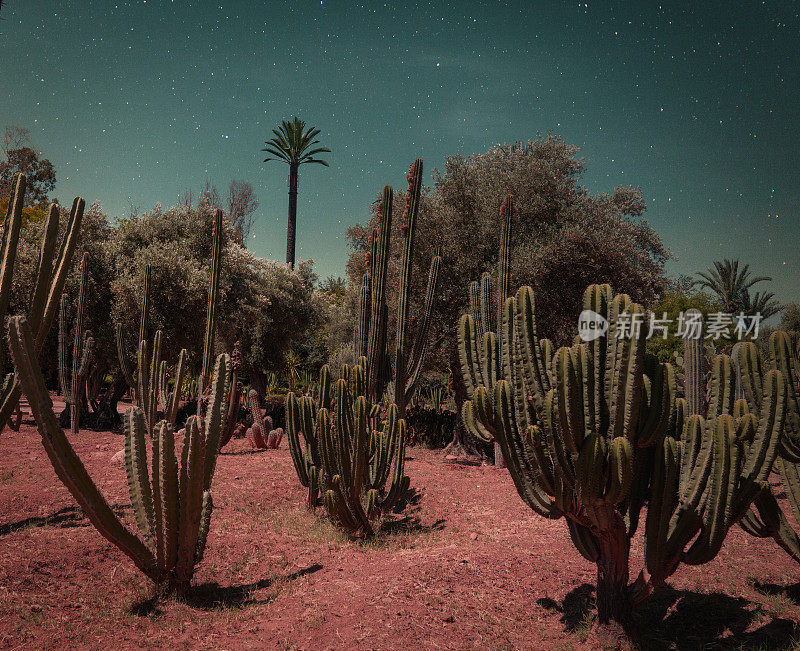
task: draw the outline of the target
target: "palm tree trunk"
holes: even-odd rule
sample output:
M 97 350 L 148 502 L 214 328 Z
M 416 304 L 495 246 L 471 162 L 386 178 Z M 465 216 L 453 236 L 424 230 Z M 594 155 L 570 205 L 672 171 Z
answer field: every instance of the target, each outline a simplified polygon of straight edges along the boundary
M 297 205 L 298 164 L 290 162 L 289 187 L 288 228 L 287 229 L 287 256 L 286 261 L 290 268 L 294 270 L 295 260 L 295 249 L 296 227 Z

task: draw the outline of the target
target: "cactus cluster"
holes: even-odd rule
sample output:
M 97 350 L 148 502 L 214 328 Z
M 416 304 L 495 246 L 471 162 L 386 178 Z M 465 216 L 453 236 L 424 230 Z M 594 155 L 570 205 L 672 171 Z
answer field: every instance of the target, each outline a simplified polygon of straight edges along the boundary
M 94 339 L 90 330 L 84 330 L 85 305 L 88 280 L 88 268 L 89 258 L 88 253 L 84 253 L 80 265 L 80 275 L 79 290 L 72 330 L 73 340 L 71 365 L 68 360 L 69 356 L 68 344 L 69 330 L 67 323 L 67 295 L 63 294 L 60 302 L 58 352 L 58 367 L 61 392 L 66 404 L 69 415 L 71 431 L 73 435 L 79 434 L 80 416 L 88 413 L 88 405 L 86 393 L 86 381 L 89 369 L 94 359 Z
M 369 376 L 367 380 L 366 398 L 371 405 L 381 402 L 389 386 L 393 386 L 392 398 L 402 416 L 419 380 L 426 355 L 428 333 L 433 309 L 441 257 L 437 250 L 430 267 L 424 304 L 413 343 L 409 347 L 410 293 L 413 265 L 414 241 L 422 187 L 422 159 L 417 158 L 411 165 L 407 177 L 408 185 L 401 227 L 403 235 L 396 318 L 394 366 L 388 353 L 388 308 L 386 298 L 387 278 L 391 246 L 391 227 L 393 211 L 393 188 L 385 185 L 378 204 L 378 227 L 371 236 L 371 249 L 367 257 L 368 268 L 360 294 L 359 309 L 354 338 L 354 358 L 366 356 L 368 360 Z
M 519 495 L 535 511 L 546 518 L 565 518 L 570 535 L 581 555 L 597 564 L 598 625 L 618 624 L 629 630 L 633 628 L 632 608 L 648 598 L 682 563 L 706 563 L 716 555 L 729 528 L 740 520 L 763 488 L 778 450 L 786 400 L 786 382 L 779 370 L 760 375 L 755 368 L 742 369 L 747 381 L 760 387 L 755 409 L 735 399 L 735 376 L 731 359 L 721 355 L 714 360 L 707 416 L 691 415 L 687 401 L 677 398 L 674 369 L 645 352 L 645 330 L 626 333 L 624 322 L 641 320 L 644 311 L 626 295 L 614 296 L 609 285 L 592 285 L 585 294 L 583 307 L 603 316 L 609 324 L 608 331 L 595 339 L 552 351 L 552 345 L 537 335 L 533 290 L 525 286 L 502 304 L 498 347 L 501 376 L 492 389 L 477 384 L 472 401 L 465 404 L 464 416 L 470 429 L 498 440 Z M 630 542 L 639 525 L 640 513 L 646 501 L 648 505 L 645 527 L 645 567 L 634 582 L 628 585 Z M 491 377 L 491 365 L 485 364 L 484 376 Z M 744 344 L 750 355 L 755 346 Z M 480 383 L 474 375 L 464 379 Z
M 44 224 L 34 287 L 27 315 L 27 321 L 33 333 L 33 345 L 37 357 L 41 350 L 55 318 L 77 243 L 86 201 L 78 197 L 73 202 L 63 240 L 57 253 L 60 209 L 56 203 L 50 204 Z M 27 180 L 24 174 L 16 174 L 12 181 L 12 190 L 5 219 L 0 250 L 0 314 L 5 315 L 8 309 L 22 217 Z M 22 388 L 16 373 L 9 373 L 4 375 L 0 392 L 0 430 L 8 424 L 13 412 L 17 410 Z
M 500 354 L 498 332 L 502 322 L 502 308 L 511 291 L 510 264 L 510 246 L 514 208 L 513 196 L 507 194 L 499 210 L 503 220 L 501 233 L 495 298 L 492 297 L 492 278 L 490 272 L 483 272 L 480 281 L 471 281 L 469 288 L 469 312 L 462 316 L 458 329 L 459 357 L 468 395 L 472 400 L 478 387 L 483 385 L 492 395 L 496 383 L 503 374 L 499 361 Z M 484 443 L 495 443 L 495 464 L 501 467 L 505 465 L 500 447 L 491 433 L 484 428 L 471 426 L 476 422 L 461 415 L 466 427 L 473 436 Z M 493 315 L 493 303 L 497 310 L 496 319 Z M 462 411 L 468 403 L 465 401 Z
M 284 433 L 283 428 L 273 428 L 273 422 L 271 417 L 262 414 L 257 391 L 251 389 L 248 393 L 248 406 L 253 422 L 246 432 L 248 440 L 254 449 L 278 449 L 283 438 Z
M 219 449 L 220 436 L 229 389 L 229 360 L 226 354 L 217 358 L 210 386 L 209 400 L 204 416 L 192 416 L 187 422 L 180 469 L 176 458 L 173 425 L 165 419 L 157 423 L 152 434 L 152 467 L 148 473 L 146 447 L 147 421 L 144 408 L 132 407 L 125 416 L 125 457 L 130 496 L 141 538 L 131 533 L 114 513 L 90 477 L 59 426 L 36 359 L 34 342 L 30 327 L 24 317 L 13 317 L 9 322 L 9 348 L 49 458 L 58 475 L 99 532 L 131 558 L 137 567 L 157 585 L 159 594 L 184 594 L 190 582 L 195 566 L 202 558 L 209 527 L 212 505 L 210 489 Z M 140 394 L 152 405 L 154 391 L 146 384 Z
M 800 522 L 800 341 L 795 340 L 786 332 L 778 331 L 771 334 L 769 342 L 769 366 L 771 372 L 780 372 L 787 380 L 787 401 L 784 431 L 775 465 L 780 475 L 783 488 L 796 522 Z M 800 537 L 782 511 L 772 490 L 767 486 L 755 500 L 754 507 L 740 523 L 743 529 L 752 535 L 763 538 L 770 537 L 796 561 L 800 563 Z M 765 388 L 755 375 L 761 371 L 763 362 L 753 349 L 738 350 L 737 370 L 742 373 L 739 387 L 750 409 L 757 405 Z M 746 381 L 752 377 L 756 377 L 756 382 Z M 746 373 L 753 369 L 756 373 Z
M 309 396 L 299 397 L 292 393 L 287 396 L 286 405 L 287 436 L 294 465 L 301 482 L 308 490 L 307 507 L 315 510 L 320 493 L 330 519 L 356 535 L 371 537 L 375 532 L 373 521 L 385 511 L 402 509 L 408 497 L 410 481 L 404 473 L 406 426 L 395 404 L 389 404 L 383 419 L 379 405 L 370 405 L 366 396 L 368 377 L 368 360 L 362 356 L 354 367 L 343 366 L 338 380 L 332 383 L 329 367 L 324 366 L 320 373 L 319 405 Z

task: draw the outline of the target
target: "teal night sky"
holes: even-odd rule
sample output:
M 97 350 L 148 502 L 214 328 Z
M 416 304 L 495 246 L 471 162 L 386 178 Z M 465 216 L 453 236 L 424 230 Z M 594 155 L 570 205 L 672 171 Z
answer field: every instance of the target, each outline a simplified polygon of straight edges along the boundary
M 641 185 L 648 207 L 646 215 L 678 258 L 669 264 L 669 273 L 693 273 L 724 257 L 737 257 L 775 280 L 771 288 L 782 301 L 800 300 L 800 182 L 800 13 L 794 1 L 678 2 L 543 2 L 531 0 L 470 2 L 214 1 L 7 0 L 3 5 L 0 125 L 21 124 L 31 130 L 33 145 L 54 163 L 58 176 L 56 195 L 65 203 L 77 194 L 99 201 L 111 216 L 125 216 L 130 209 L 173 204 L 188 186 L 197 191 L 207 178 L 223 190 L 232 178 L 250 180 L 261 201 L 250 246 L 258 255 L 284 260 L 287 199 L 287 166 L 263 162 L 262 146 L 280 120 L 295 115 L 320 128 L 331 167 L 301 167 L 298 224 L 298 258 L 315 258 L 320 275 L 344 275 L 346 226 L 364 219 L 368 205 L 385 182 L 401 186 L 410 160 L 422 155 L 428 169 L 442 166 L 445 154 L 484 152 L 494 143 L 528 139 L 550 130 L 579 146 L 587 164 L 586 185 L 595 193 L 623 184 Z

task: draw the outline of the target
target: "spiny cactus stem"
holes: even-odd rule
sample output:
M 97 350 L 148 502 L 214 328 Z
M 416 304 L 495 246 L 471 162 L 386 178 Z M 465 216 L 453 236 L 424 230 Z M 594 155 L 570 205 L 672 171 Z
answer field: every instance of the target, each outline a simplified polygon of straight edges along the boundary
M 212 364 L 218 297 L 220 270 L 220 266 L 223 238 L 223 211 L 219 209 L 214 213 L 211 273 L 208 297 L 208 304 L 202 369 L 201 374 L 201 391 L 206 388 L 208 381 L 208 375 Z

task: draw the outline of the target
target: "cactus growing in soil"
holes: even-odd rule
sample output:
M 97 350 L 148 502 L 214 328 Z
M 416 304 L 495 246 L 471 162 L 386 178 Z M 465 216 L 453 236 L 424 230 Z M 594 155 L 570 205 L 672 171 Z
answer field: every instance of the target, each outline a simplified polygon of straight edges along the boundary
M 371 238 L 371 250 L 368 256 L 368 268 L 360 294 L 359 309 L 354 338 L 354 354 L 356 358 L 367 356 L 369 373 L 367 380 L 366 399 L 372 405 L 380 403 L 391 381 L 394 387 L 393 400 L 402 416 L 418 382 L 426 355 L 428 333 L 435 296 L 441 257 L 438 251 L 431 262 L 424 305 L 413 343 L 409 348 L 410 293 L 413 265 L 414 242 L 422 185 L 422 159 L 417 158 L 411 165 L 407 177 L 408 185 L 401 227 L 403 238 L 397 306 L 394 366 L 390 360 L 388 350 L 388 311 L 386 294 L 393 208 L 393 188 L 385 185 L 378 204 L 378 226 Z
M 248 406 L 253 422 L 251 426 L 246 430 L 246 435 L 251 445 L 255 449 L 278 449 L 282 440 L 284 433 L 283 428 L 273 428 L 273 422 L 271 417 L 262 414 L 257 391 L 251 389 L 248 394 Z
M 207 316 L 204 343 L 204 347 L 200 377 L 200 394 L 204 393 L 208 381 L 208 377 L 214 357 L 214 344 L 216 329 L 216 317 L 218 304 L 219 282 L 221 267 L 221 258 L 224 234 L 223 229 L 223 210 L 217 209 L 213 217 L 212 236 L 212 254 L 208 300 Z
M 507 194 L 500 208 L 500 215 L 503 219 L 498 260 L 498 271 L 494 303 L 498 311 L 495 320 L 492 313 L 491 273 L 483 272 L 480 281 L 471 281 L 469 288 L 469 312 L 462 316 L 458 331 L 459 355 L 464 379 L 469 397 L 473 398 L 475 391 L 480 385 L 488 389 L 487 399 L 491 400 L 495 384 L 501 377 L 499 332 L 502 318 L 502 307 L 511 290 L 510 265 L 510 246 L 514 208 L 512 195 Z M 475 420 L 464 418 L 462 413 L 462 419 L 469 432 L 480 441 L 491 443 L 494 439 L 491 433 L 480 427 L 469 427 Z M 494 442 L 495 452 L 495 465 L 504 467 L 502 452 L 498 443 Z
M 157 587 L 157 594 L 183 597 L 188 589 L 195 567 L 202 559 L 209 527 L 212 508 L 211 487 L 229 388 L 229 360 L 227 355 L 218 355 L 209 389 L 209 401 L 204 417 L 192 416 L 187 422 L 180 469 L 175 455 L 173 426 L 167 421 L 158 422 L 153 436 L 152 467 L 148 473 L 145 435 L 147 430 L 144 411 L 137 407 L 130 408 L 125 417 L 125 457 L 130 496 L 141 538 L 130 532 L 115 514 L 91 479 L 57 422 L 36 357 L 34 339 L 25 317 L 13 317 L 9 322 L 9 348 L 49 458 L 57 474 L 92 523 L 104 537 L 121 549 Z
M 33 331 L 35 353 L 39 355 L 60 305 L 60 300 L 67 277 L 70 270 L 86 202 L 77 196 L 72 205 L 63 241 L 56 256 L 60 210 L 57 204 L 50 204 L 43 226 L 39 258 L 33 292 L 27 317 L 29 326 Z M 16 174 L 12 180 L 12 191 L 9 201 L 0 247 L 0 314 L 5 314 L 8 308 L 23 211 L 26 178 L 24 174 Z M 22 389 L 18 377 L 13 372 L 4 376 L 0 392 L 0 430 L 8 423 L 15 410 L 19 413 L 18 404 Z
M 785 427 L 779 450 L 779 456 L 775 464 L 780 475 L 783 488 L 796 522 L 800 522 L 800 342 L 793 342 L 789 333 L 778 331 L 771 334 L 769 342 L 769 368 L 778 371 L 787 378 L 787 402 Z M 743 529 L 752 535 L 763 538 L 770 537 L 796 561 L 800 563 L 800 537 L 784 515 L 771 489 L 767 486 L 755 500 L 754 507 L 740 523 Z M 762 367 L 762 362 L 755 346 L 751 342 L 739 345 L 737 371 L 741 374 L 743 370 L 752 369 L 755 373 L 745 373 L 736 388 L 744 394 L 748 409 L 757 404 L 765 388 L 759 378 Z M 747 381 L 753 377 L 755 381 Z
M 84 331 L 84 322 L 85 304 L 88 279 L 88 253 L 84 253 L 80 265 L 80 278 L 76 312 L 72 330 L 73 338 L 71 373 L 68 369 L 68 330 L 66 312 L 67 294 L 62 295 L 60 303 L 58 349 L 58 366 L 61 390 L 67 406 L 72 434 L 78 434 L 81 414 L 88 413 L 86 394 L 86 378 L 94 356 L 94 339 L 90 330 Z
M 597 564 L 598 629 L 620 627 L 635 635 L 632 608 L 649 598 L 682 563 L 705 564 L 716 555 L 730 527 L 745 516 L 750 505 L 762 489 L 777 453 L 786 402 L 786 381 L 778 370 L 764 375 L 758 410 L 748 414 L 742 402 L 735 403 L 731 359 L 718 355 L 713 365 L 708 417 L 690 416 L 687 401 L 677 398 L 673 368 L 645 352 L 645 338 L 643 310 L 625 295 L 614 296 L 609 285 L 589 287 L 584 298 L 584 308 L 602 315 L 610 324 L 607 332 L 592 341 L 558 349 L 550 361 L 549 346 L 537 337 L 533 290 L 525 286 L 504 302 L 501 320 L 501 359 L 503 379 L 496 381 L 491 402 L 486 387 L 479 386 L 464 413 L 473 428 L 483 428 L 498 440 L 520 496 L 537 514 L 554 519 L 565 517 L 570 535 L 581 555 Z M 645 501 L 648 505 L 645 527 L 645 568 L 629 586 L 629 550 Z
M 221 441 L 221 447 L 224 446 L 233 438 L 238 426 L 238 420 L 243 390 L 242 385 L 238 378 L 241 365 L 240 341 L 236 340 L 231 357 L 232 371 L 231 384 L 231 388 L 224 426 Z
M 402 509 L 407 502 L 410 480 L 404 473 L 406 426 L 396 405 L 390 403 L 383 422 L 379 422 L 379 405 L 369 405 L 366 396 L 368 365 L 366 357 L 362 357 L 354 367 L 343 366 L 339 379 L 333 383 L 332 397 L 330 371 L 326 365 L 320 372 L 319 406 L 310 396 L 298 397 L 290 392 L 286 401 L 287 436 L 294 465 L 302 484 L 308 488 L 307 507 L 314 510 L 320 491 L 329 518 L 355 535 L 367 537 L 374 535 L 374 520 L 387 511 Z

